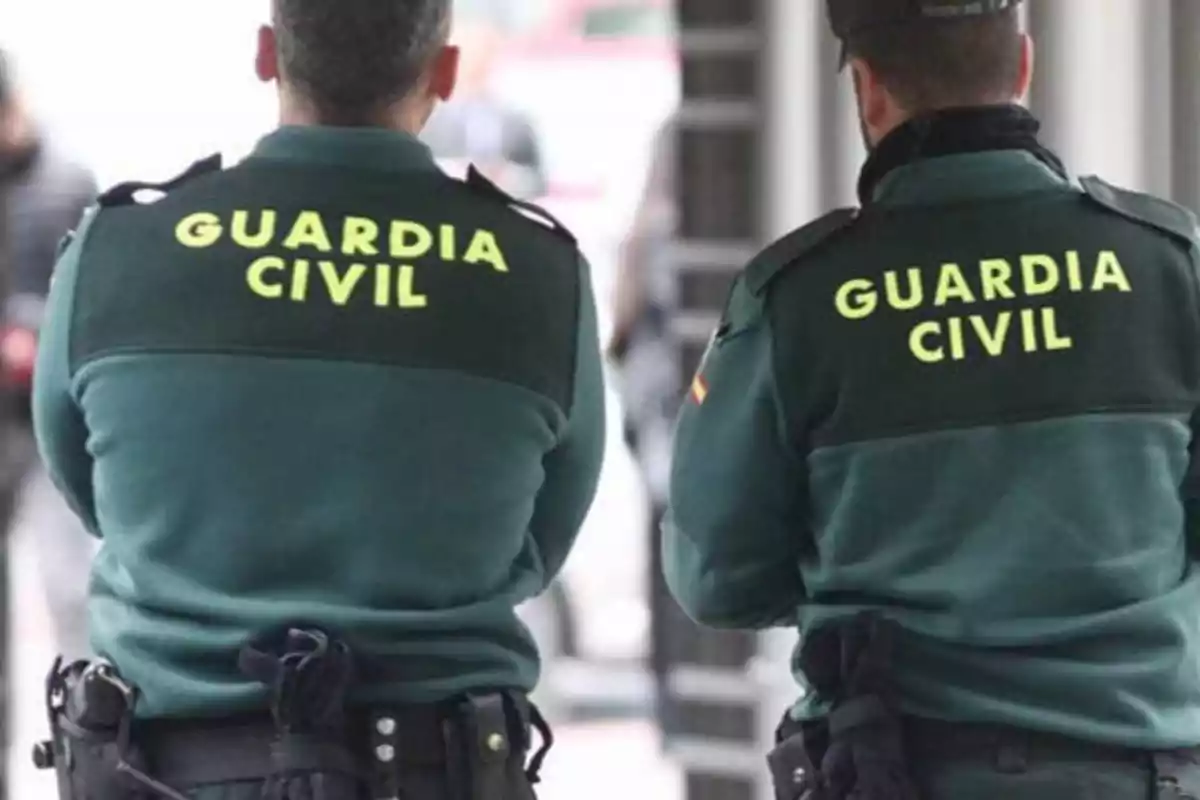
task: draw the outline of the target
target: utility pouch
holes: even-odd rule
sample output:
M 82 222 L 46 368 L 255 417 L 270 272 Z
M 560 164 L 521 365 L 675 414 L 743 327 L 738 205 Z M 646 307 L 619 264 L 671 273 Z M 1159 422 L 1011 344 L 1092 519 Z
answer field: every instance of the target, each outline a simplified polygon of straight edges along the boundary
M 498 693 L 479 696 L 470 696 L 464 702 L 463 728 L 470 755 L 470 800 L 507 800 L 508 768 L 516 751 L 523 751 L 521 741 L 513 741 L 504 696 Z

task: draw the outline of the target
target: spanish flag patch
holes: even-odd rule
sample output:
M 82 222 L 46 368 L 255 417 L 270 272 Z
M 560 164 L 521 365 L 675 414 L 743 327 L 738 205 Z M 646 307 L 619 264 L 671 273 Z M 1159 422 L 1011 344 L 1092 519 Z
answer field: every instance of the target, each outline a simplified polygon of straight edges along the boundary
M 702 354 L 694 375 L 689 391 L 689 398 L 698 405 L 702 404 L 706 399 L 709 389 L 708 384 L 703 375 L 705 368 L 714 349 L 720 327 L 712 333 Z

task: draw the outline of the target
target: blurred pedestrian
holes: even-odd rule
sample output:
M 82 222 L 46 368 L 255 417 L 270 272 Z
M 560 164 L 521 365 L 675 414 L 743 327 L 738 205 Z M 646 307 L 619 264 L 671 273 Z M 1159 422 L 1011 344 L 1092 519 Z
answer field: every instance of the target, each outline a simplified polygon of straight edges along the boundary
M 670 319 L 677 306 L 677 275 L 670 255 L 676 232 L 676 127 L 670 119 L 661 126 L 652 143 L 649 167 L 629 230 L 619 250 L 612 300 L 613 324 L 607 351 L 615 370 L 625 416 L 625 438 L 638 463 L 651 505 L 651 527 L 648 533 L 650 551 L 648 585 L 651 627 L 648 662 L 655 689 L 657 722 L 666 741 L 674 730 L 674 706 L 669 688 L 669 636 L 687 621 L 667 591 L 662 571 L 660 526 L 667 506 L 672 434 L 684 391 L 678 372 L 678 345 L 671 333 Z
M 504 43 L 503 29 L 489 17 L 477 15 L 457 23 L 453 37 L 462 55 L 459 83 L 455 96 L 436 110 L 422 134 L 422 140 L 430 146 L 436 158 L 456 168 L 470 163 L 511 194 L 529 200 L 537 200 L 546 192 L 547 183 L 538 134 L 532 118 L 497 95 L 494 84 L 496 64 Z
M 6 403 L 16 424 L 9 456 L 13 461 L 8 480 L 20 483 L 15 513 L 10 518 L 10 535 L 27 536 L 34 549 L 51 616 L 57 650 L 72 659 L 87 655 L 86 590 L 95 544 L 53 486 L 35 452 L 30 416 L 30 389 L 38 334 L 59 246 L 97 196 L 96 184 L 92 172 L 60 150 L 29 112 L 7 60 L 0 55 L 0 162 L 9 203 L 7 207 L 11 261 L 6 278 L 8 289 L 0 338 L 0 366 L 3 370 Z

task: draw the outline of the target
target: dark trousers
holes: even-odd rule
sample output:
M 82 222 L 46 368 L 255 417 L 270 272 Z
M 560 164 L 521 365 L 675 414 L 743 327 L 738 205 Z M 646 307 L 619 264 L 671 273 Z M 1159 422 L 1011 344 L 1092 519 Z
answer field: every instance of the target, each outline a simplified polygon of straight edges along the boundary
M 397 752 L 393 760 L 385 764 L 375 759 L 352 755 L 356 772 L 313 772 L 293 759 L 295 754 L 329 752 L 314 739 L 312 749 L 304 745 L 285 759 L 294 764 L 275 777 L 251 779 L 232 775 L 267 775 L 270 767 L 244 769 L 245 764 L 263 762 L 257 755 L 244 762 L 245 754 L 274 747 L 270 738 L 251 741 L 235 736 L 230 740 L 210 739 L 205 734 L 191 738 L 192 745 L 180 750 L 180 742 L 147 741 L 135 745 L 130 760 L 137 770 L 122 777 L 113 771 L 108 757 L 99 768 L 88 753 L 93 748 L 78 742 L 72 746 L 80 761 L 74 765 L 75 773 L 68 779 L 74 790 L 60 782 L 60 800 L 147 800 L 180 796 L 198 800 L 371 800 L 382 797 L 410 800 L 537 800 L 533 785 L 526 773 L 525 754 L 520 751 L 493 763 L 461 760 L 433 762 L 426 752 Z M 83 790 L 83 797 L 71 794 Z M 342 769 L 352 766 L 345 760 Z
M 264 794 L 264 784 L 260 781 L 207 786 L 194 790 L 187 795 L 194 800 L 372 800 L 371 794 L 365 786 L 359 788 L 357 792 L 334 791 L 323 794 L 301 792 L 283 796 Z M 443 770 L 435 768 L 412 768 L 401 773 L 400 786 L 400 797 L 406 800 L 474 800 L 458 792 Z M 491 787 L 484 800 L 536 800 L 536 793 L 515 761 L 504 786 Z
M 1058 737 L 983 726 L 930 725 L 909 725 L 906 748 L 920 800 L 1156 800 L 1200 800 L 1200 749 L 1151 755 L 1114 747 L 1109 748 Z
M 997 725 L 967 724 L 906 717 L 867 717 L 868 705 L 850 707 L 858 714 L 842 717 L 842 723 L 859 722 L 832 732 L 827 720 L 798 723 L 785 718 L 779 730 L 780 744 L 767 756 L 777 800 L 1200 800 L 1200 747 L 1155 753 Z
M 1200 786 L 1193 780 L 1189 786 L 1155 788 L 1156 778 L 1148 766 L 1109 762 L 1071 762 L 1035 761 L 1014 772 L 1007 772 L 987 763 L 945 763 L 928 765 L 917 771 L 916 778 L 921 800 L 1079 800 L 1194 800 L 1200 797 Z

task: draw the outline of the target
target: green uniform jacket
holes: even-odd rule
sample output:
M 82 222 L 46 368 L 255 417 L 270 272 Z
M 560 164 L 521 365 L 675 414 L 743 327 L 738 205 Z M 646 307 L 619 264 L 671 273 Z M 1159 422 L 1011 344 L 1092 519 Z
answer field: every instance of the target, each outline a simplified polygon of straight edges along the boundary
M 532 688 L 539 674 L 536 647 L 513 607 L 543 591 L 560 570 L 594 496 L 604 445 L 602 379 L 594 304 L 587 266 L 569 233 L 519 214 L 495 189 L 451 180 L 438 171 L 426 147 L 407 136 L 376 130 L 286 127 L 264 139 L 250 158 L 228 170 L 193 177 L 152 204 L 135 204 L 126 189 L 112 192 L 89 214 L 59 264 L 37 366 L 34 419 L 41 451 L 59 487 L 103 545 L 94 569 L 90 617 L 94 647 L 143 691 L 142 716 L 220 714 L 263 706 L 264 692 L 237 673 L 236 653 L 252 634 L 297 620 L 327 626 L 344 634 L 385 678 L 360 689 L 362 699 L 423 703 L 477 687 Z
M 1008 724 L 1130 746 L 1167 747 L 1200 744 L 1200 578 L 1195 503 L 1200 483 L 1189 449 L 1200 395 L 1200 310 L 1194 218 L 1176 206 L 1088 179 L 1070 183 L 1022 151 L 994 151 L 928 159 L 890 172 L 863 213 L 837 212 L 775 244 L 743 272 L 679 423 L 664 551 L 668 583 L 685 609 L 703 624 L 734 628 L 798 627 L 800 634 L 864 610 L 877 610 L 902 625 L 894 673 L 904 712 L 936 718 Z M 807 719 L 827 710 L 811 695 L 793 713 Z

